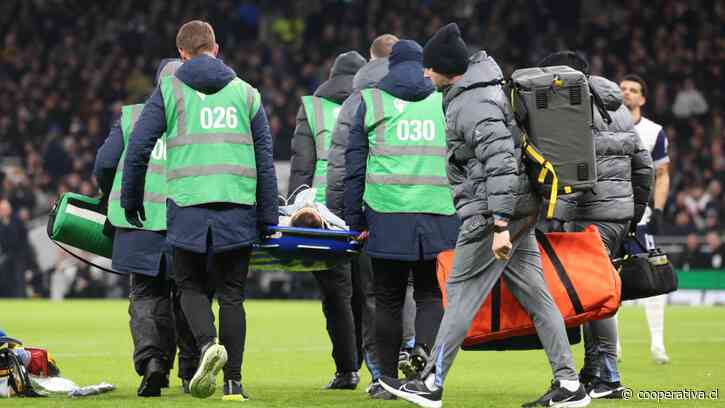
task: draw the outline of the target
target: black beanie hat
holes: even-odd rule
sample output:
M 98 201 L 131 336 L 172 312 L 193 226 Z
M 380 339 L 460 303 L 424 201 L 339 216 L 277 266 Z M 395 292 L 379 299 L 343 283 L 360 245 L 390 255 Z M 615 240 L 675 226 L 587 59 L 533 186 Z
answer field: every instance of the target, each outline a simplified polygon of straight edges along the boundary
M 567 50 L 553 53 L 542 59 L 538 64 L 539 67 L 565 65 L 580 71 L 586 75 L 590 75 L 590 68 L 589 63 L 584 55 L 578 52 Z
M 465 73 L 468 65 L 469 55 L 467 47 L 462 39 L 458 25 L 455 23 L 450 23 L 438 30 L 429 40 L 426 44 L 423 51 L 423 63 L 426 68 L 432 68 L 435 72 L 449 76 L 461 75 Z

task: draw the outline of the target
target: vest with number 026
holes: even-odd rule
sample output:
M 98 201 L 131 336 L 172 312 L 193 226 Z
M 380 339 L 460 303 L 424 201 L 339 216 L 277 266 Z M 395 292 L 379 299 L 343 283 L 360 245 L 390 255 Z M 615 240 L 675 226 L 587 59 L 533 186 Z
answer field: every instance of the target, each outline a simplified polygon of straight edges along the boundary
M 331 144 L 332 134 L 341 105 L 323 98 L 315 96 L 303 96 L 302 100 L 309 126 L 312 132 L 316 153 L 316 160 L 313 181 L 313 186 L 316 190 L 315 201 L 321 203 L 325 203 L 325 191 L 327 182 L 326 177 L 327 173 L 328 155 Z
M 188 86 L 174 76 L 162 78 L 160 87 L 164 103 L 167 123 L 167 168 L 168 196 L 177 205 L 182 207 L 213 203 L 228 203 L 248 205 L 256 205 L 256 165 L 251 127 L 251 121 L 261 105 L 261 98 L 257 90 L 237 77 L 215 94 L 205 94 Z
M 447 178 L 445 163 L 446 153 L 445 120 L 442 108 L 442 93 L 434 92 L 425 99 L 413 102 L 399 99 L 377 88 L 362 90 L 362 97 L 366 106 L 365 125 L 369 140 L 369 152 L 367 163 L 365 190 L 363 198 L 366 204 L 375 211 L 386 213 L 425 213 L 445 215 L 451 215 L 455 213 L 451 188 Z
M 147 169 L 145 178 L 143 203 L 146 219 L 143 223 L 143 230 L 160 231 L 166 230 L 166 203 L 167 185 L 165 173 L 166 152 L 164 135 L 157 142 L 151 154 Z M 130 136 L 143 108 L 143 104 L 122 106 L 120 121 L 124 145 L 120 161 L 114 178 L 111 192 L 109 197 L 108 214 L 108 220 L 116 227 L 134 229 L 140 229 L 128 223 L 120 204 L 120 198 L 123 173 L 123 165 L 126 155 Z

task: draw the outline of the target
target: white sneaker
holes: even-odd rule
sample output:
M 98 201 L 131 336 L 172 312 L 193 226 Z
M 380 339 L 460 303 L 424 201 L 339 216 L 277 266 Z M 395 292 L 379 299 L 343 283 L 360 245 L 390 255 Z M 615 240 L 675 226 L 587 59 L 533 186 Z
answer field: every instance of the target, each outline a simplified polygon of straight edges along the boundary
M 622 360 L 622 351 L 621 342 L 619 341 L 617 341 L 616 348 L 617 362 L 621 362 Z
M 660 365 L 665 364 L 669 364 L 670 360 L 664 348 L 656 348 L 651 350 L 652 357 L 655 363 Z
M 200 398 L 206 398 L 214 394 L 215 390 L 215 380 L 217 375 L 223 368 L 227 361 L 228 356 L 224 346 L 214 343 L 208 343 L 202 350 L 202 356 L 200 364 L 195 374 L 189 384 L 190 392 L 193 397 Z

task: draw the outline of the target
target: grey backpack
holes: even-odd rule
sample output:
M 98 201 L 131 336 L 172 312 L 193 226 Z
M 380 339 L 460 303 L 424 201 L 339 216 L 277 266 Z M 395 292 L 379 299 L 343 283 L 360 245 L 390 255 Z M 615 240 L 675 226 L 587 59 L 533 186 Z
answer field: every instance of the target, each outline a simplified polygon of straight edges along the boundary
M 595 146 L 592 133 L 593 119 L 593 100 L 598 98 L 592 93 L 585 74 L 568 66 L 552 66 L 550 67 L 520 69 L 513 72 L 508 88 L 510 93 L 512 107 L 518 124 L 524 133 L 524 151 L 527 158 L 527 167 L 531 181 L 539 193 L 549 200 L 546 216 L 552 219 L 558 194 L 566 194 L 593 189 L 597 179 Z

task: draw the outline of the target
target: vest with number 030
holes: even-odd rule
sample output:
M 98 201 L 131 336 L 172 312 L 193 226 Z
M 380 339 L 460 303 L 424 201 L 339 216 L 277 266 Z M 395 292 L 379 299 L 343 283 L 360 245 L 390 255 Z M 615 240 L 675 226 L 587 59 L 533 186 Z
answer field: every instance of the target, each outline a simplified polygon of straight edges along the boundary
M 168 196 L 177 205 L 182 207 L 213 203 L 228 203 L 250 205 L 256 204 L 256 165 L 251 127 L 251 121 L 261 105 L 261 99 L 257 90 L 239 78 L 230 81 L 224 88 L 213 94 L 205 94 L 188 86 L 174 76 L 163 78 L 160 85 L 166 113 L 167 165 Z
M 423 100 L 413 102 L 401 100 L 379 89 L 367 89 L 362 91 L 362 97 L 366 106 L 365 127 L 368 134 L 369 142 L 364 200 L 369 207 L 378 212 L 389 213 L 425 213 L 445 215 L 451 215 L 455 213 L 451 188 L 447 178 L 445 163 L 446 153 L 445 120 L 442 109 L 442 94 L 438 92 L 433 93 Z
M 315 96 L 303 96 L 302 100 L 308 122 L 312 133 L 316 151 L 316 160 L 313 181 L 313 185 L 316 189 L 315 202 L 325 203 L 325 191 L 327 182 L 326 177 L 327 173 L 328 155 L 331 144 L 332 134 L 341 105 L 323 98 Z
M 152 151 L 145 178 L 143 203 L 146 219 L 143 223 L 143 230 L 160 231 L 166 230 L 166 200 L 167 186 L 165 172 L 166 154 L 165 137 L 161 136 Z M 123 165 L 126 155 L 130 135 L 143 108 L 143 104 L 122 106 L 121 117 L 121 127 L 124 144 L 124 148 L 121 157 L 113 182 L 112 189 L 109 197 L 108 218 L 112 225 L 116 227 L 134 229 L 139 228 L 128 223 L 120 204 L 120 198 L 123 173 Z

